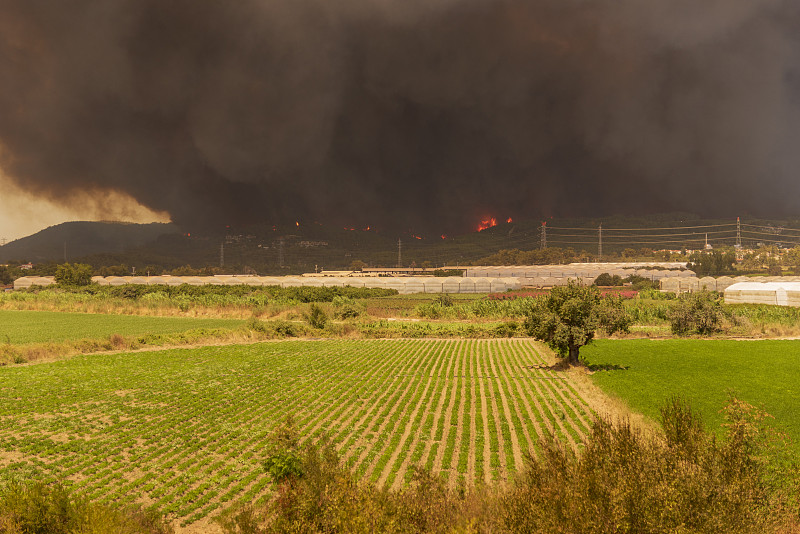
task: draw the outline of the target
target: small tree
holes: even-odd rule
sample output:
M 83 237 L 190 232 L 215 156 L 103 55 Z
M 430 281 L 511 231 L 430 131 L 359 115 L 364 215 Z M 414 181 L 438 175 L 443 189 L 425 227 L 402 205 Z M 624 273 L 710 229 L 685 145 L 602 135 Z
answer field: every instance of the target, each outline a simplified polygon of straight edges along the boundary
M 55 282 L 63 286 L 85 286 L 91 284 L 91 279 L 93 272 L 91 265 L 81 264 L 75 264 L 65 263 L 57 267 L 54 277 Z
M 735 252 L 731 250 L 715 250 L 711 252 L 696 252 L 691 255 L 687 267 L 695 272 L 699 276 L 718 276 L 732 273 L 735 270 L 734 265 L 736 262 Z
M 579 349 L 592 341 L 598 327 L 610 335 L 616 332 L 627 332 L 632 320 L 624 308 L 621 297 L 609 295 L 602 298 L 597 287 L 570 282 L 567 286 L 554 287 L 548 295 L 538 298 L 525 320 L 525 328 L 528 334 L 545 342 L 562 357 L 567 357 L 570 364 L 575 365 L 579 364 Z
M 675 305 L 668 313 L 672 332 L 681 336 L 696 333 L 702 335 L 708 335 L 721 331 L 724 314 L 719 297 L 714 293 L 705 290 L 697 292 L 684 294 L 678 300 Z
M 4 265 L 0 265 L 0 285 L 7 285 L 12 283 L 14 279 L 8 267 Z

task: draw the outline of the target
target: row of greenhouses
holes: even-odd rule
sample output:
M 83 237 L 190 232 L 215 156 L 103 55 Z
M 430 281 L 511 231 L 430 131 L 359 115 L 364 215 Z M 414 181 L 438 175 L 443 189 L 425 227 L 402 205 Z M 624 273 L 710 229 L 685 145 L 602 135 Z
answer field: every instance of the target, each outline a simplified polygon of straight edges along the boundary
M 219 276 L 208 277 L 188 276 L 162 276 L 140 277 L 131 276 L 117 277 L 93 277 L 91 281 L 104 286 L 119 286 L 128 284 L 176 286 L 185 284 L 192 285 L 237 285 L 295 287 L 360 287 L 396 289 L 400 294 L 421 293 L 477 293 L 502 292 L 521 288 L 522 284 L 518 278 L 499 278 L 434 277 L 430 276 L 387 277 L 297 277 Z M 13 282 L 15 289 L 25 289 L 34 285 L 47 286 L 54 283 L 53 277 L 22 277 Z
M 724 276 L 716 278 L 712 277 L 706 277 L 700 278 L 683 276 L 685 277 L 675 277 L 661 280 L 660 284 L 661 290 L 670 292 L 679 293 L 699 291 L 703 289 L 714 291 L 723 292 L 732 285 L 743 282 L 758 283 L 775 282 L 779 283 L 800 282 L 800 277 L 759 277 L 757 282 L 751 277 L 742 276 L 734 277 Z
M 469 267 L 465 269 L 464 276 L 469 277 L 494 277 L 498 278 L 507 277 L 531 279 L 549 278 L 568 279 L 581 279 L 586 283 L 590 283 L 601 274 L 606 273 L 624 278 L 631 275 L 635 275 L 654 280 L 660 280 L 673 277 L 681 277 L 694 276 L 695 272 L 685 269 L 685 263 L 680 269 L 670 262 L 669 266 L 625 263 L 602 263 L 586 264 L 574 263 L 567 265 L 502 266 L 491 266 Z M 526 285 L 541 285 L 535 282 L 529 284 L 525 281 Z
M 795 281 L 739 282 L 734 284 L 725 289 L 724 294 L 725 302 L 731 304 L 743 303 L 760 304 L 765 304 L 800 307 L 800 280 Z

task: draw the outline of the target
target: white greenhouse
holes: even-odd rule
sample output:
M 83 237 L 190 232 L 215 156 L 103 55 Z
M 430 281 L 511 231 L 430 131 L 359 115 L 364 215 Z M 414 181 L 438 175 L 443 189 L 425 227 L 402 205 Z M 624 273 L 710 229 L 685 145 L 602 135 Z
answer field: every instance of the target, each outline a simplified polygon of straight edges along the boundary
M 730 304 L 741 303 L 766 304 L 786 306 L 800 307 L 800 282 L 790 282 L 738 282 L 726 288 L 724 292 L 725 302 Z

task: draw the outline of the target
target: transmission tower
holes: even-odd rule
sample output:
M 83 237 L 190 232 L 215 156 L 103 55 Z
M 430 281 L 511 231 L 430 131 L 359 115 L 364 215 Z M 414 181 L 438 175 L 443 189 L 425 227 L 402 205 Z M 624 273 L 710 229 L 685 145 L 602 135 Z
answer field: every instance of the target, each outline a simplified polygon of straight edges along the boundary
M 737 226 L 736 241 L 735 248 L 737 249 L 741 249 L 742 245 L 741 240 L 741 230 L 740 219 L 741 218 L 737 217 Z
M 280 268 L 284 268 L 284 239 L 280 237 L 279 242 L 279 264 Z
M 398 268 L 402 267 L 402 252 L 401 254 L 402 246 L 401 239 L 398 239 L 398 257 L 397 266 Z
M 598 233 L 598 261 L 602 261 L 602 254 L 603 256 L 602 247 L 602 223 L 600 223 Z
M 545 249 L 547 246 L 547 232 L 546 221 L 543 221 L 541 227 L 541 249 Z

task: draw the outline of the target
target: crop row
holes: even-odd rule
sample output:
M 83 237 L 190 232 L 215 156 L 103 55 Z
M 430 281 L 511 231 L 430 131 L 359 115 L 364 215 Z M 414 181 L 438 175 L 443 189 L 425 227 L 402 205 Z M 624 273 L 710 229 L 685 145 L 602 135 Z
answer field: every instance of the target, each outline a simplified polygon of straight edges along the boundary
M 0 475 L 66 480 L 92 498 L 121 502 L 140 501 L 190 524 L 235 501 L 259 499 L 271 490 L 262 466 L 270 429 L 291 412 L 305 440 L 327 434 L 355 472 L 380 485 L 397 488 L 410 478 L 414 465 L 426 466 L 455 485 L 503 479 L 520 469 L 526 452 L 537 453 L 539 437 L 550 433 L 577 447 L 589 429 L 590 409 L 567 379 L 550 369 L 535 343 L 528 340 L 329 340 L 273 342 L 253 345 L 87 356 L 37 366 L 0 368 Z

